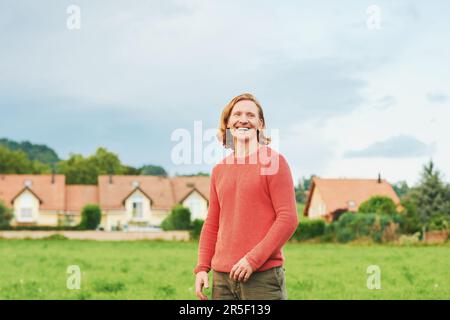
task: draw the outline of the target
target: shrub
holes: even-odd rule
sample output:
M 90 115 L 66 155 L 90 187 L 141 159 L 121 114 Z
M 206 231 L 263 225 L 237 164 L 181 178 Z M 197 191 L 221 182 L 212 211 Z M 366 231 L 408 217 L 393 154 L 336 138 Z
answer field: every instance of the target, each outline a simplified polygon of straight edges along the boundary
M 402 226 L 402 232 L 409 234 L 413 234 L 417 232 L 422 232 L 422 223 L 419 216 L 416 204 L 414 202 L 410 197 L 406 197 L 402 199 L 401 204 L 404 209 L 402 213 L 404 218 L 404 222 Z
M 398 243 L 401 245 L 412 245 L 416 244 L 420 242 L 420 232 L 417 232 L 411 235 L 401 235 L 398 240 Z
M 375 242 L 392 241 L 397 238 L 398 231 L 403 219 L 399 214 L 391 215 L 381 215 L 373 213 L 363 213 L 365 214 L 346 212 L 335 222 L 333 222 L 333 229 L 337 241 L 345 243 L 362 237 L 371 237 Z
M 163 220 L 161 224 L 161 228 L 165 231 L 175 230 L 173 223 L 171 214 Z
M 169 216 L 163 221 L 161 225 L 162 229 L 166 231 L 171 230 L 189 230 L 191 226 L 191 214 L 189 209 L 180 205 L 176 205 L 172 210 Z
M 324 234 L 321 238 L 321 241 L 324 242 L 331 242 L 336 240 L 335 237 L 335 228 L 336 224 L 334 223 L 329 223 L 325 225 L 325 229 Z
M 398 240 L 399 236 L 398 232 L 399 226 L 399 225 L 400 224 L 392 222 L 389 222 L 387 226 L 384 228 L 382 238 L 382 242 L 394 242 L 394 241 Z
M 358 211 L 362 213 L 373 213 L 377 214 L 382 215 L 396 214 L 396 206 L 394 202 L 391 198 L 384 196 L 372 196 L 371 198 L 362 203 L 359 207 Z
M 101 210 L 99 206 L 98 205 L 90 204 L 91 205 L 86 205 L 82 210 L 82 214 L 81 221 L 79 227 L 80 229 L 85 230 L 95 230 L 98 226 L 100 224 L 101 218 Z
M 294 239 L 300 241 L 306 240 L 314 238 L 323 236 L 325 233 L 326 224 L 324 220 L 318 219 L 312 219 L 310 220 L 305 220 L 300 222 L 293 236 Z
M 432 216 L 429 221 L 428 228 L 426 228 L 430 231 L 439 231 L 446 230 L 449 228 L 450 222 L 450 214 L 435 214 L 437 215 Z
M 47 237 L 41 238 L 44 240 L 68 240 L 68 238 L 63 235 L 59 234 L 53 234 Z
M 12 210 L 7 207 L 0 201 L 0 229 L 8 229 L 10 224 L 10 220 L 12 219 Z
M 191 237 L 192 239 L 197 240 L 199 239 L 204 222 L 205 221 L 200 219 L 196 219 L 192 222 L 191 227 L 191 233 L 190 231 Z

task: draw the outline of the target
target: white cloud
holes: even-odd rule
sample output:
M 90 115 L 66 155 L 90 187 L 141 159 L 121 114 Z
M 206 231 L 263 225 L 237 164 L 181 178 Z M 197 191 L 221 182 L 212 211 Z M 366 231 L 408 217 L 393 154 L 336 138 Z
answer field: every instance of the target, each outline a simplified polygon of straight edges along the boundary
M 350 150 L 345 152 L 343 156 L 346 158 L 368 158 L 372 157 L 395 158 L 407 158 L 416 157 L 431 156 L 435 151 L 435 144 L 427 145 L 414 137 L 409 135 L 398 135 L 400 136 L 395 136 L 383 141 L 374 142 L 374 143 L 363 149 L 359 150 Z
M 449 21 L 445 18 L 450 6 L 445 0 L 433 5 L 416 1 L 378 2 L 382 11 L 381 30 L 369 31 L 365 23 L 368 1 L 321 2 L 291 1 L 275 4 L 269 1 L 248 2 L 234 1 L 136 1 L 126 6 L 120 1 L 97 2 L 79 0 L 82 13 L 82 29 L 78 32 L 69 32 L 65 26 L 67 3 L 46 1 L 10 2 L 0 5 L 0 36 L 4 50 L 0 50 L 0 112 L 8 122 L 0 128 L 0 136 L 38 141 L 55 147 L 63 156 L 70 151 L 87 153 L 102 145 L 112 148 L 127 162 L 136 165 L 155 161 L 170 168 L 170 132 L 178 127 L 191 128 L 194 120 L 203 120 L 209 128 L 217 125 L 221 109 L 235 95 L 247 90 L 255 93 L 265 108 L 269 128 L 280 128 L 287 155 L 297 175 L 319 174 L 337 176 L 352 174 L 373 176 L 379 170 L 390 173 L 393 179 L 415 180 L 424 157 L 382 160 L 343 157 L 345 150 L 361 150 L 373 143 L 401 135 L 414 137 L 426 145 L 436 144 L 434 158 L 441 169 L 450 175 L 449 130 L 446 121 L 450 116 L 448 83 Z

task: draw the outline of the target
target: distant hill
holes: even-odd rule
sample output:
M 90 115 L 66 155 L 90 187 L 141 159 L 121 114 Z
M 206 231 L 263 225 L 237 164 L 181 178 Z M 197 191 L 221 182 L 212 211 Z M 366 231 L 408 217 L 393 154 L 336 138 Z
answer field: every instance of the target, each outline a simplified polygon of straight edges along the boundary
M 60 161 L 60 159 L 57 154 L 54 150 L 45 145 L 32 144 L 28 141 L 18 142 L 4 138 L 0 138 L 0 145 L 8 148 L 15 151 L 20 150 L 26 153 L 30 160 L 37 160 L 43 163 L 49 164 L 54 163 Z

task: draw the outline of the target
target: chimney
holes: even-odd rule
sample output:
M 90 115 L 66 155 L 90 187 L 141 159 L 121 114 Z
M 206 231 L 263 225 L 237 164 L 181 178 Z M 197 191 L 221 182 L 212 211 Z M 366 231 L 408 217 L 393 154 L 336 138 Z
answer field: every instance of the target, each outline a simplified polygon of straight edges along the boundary
M 381 183 L 381 175 L 379 172 L 378 177 L 378 183 Z
M 110 174 L 109 177 L 109 183 L 112 184 L 113 183 L 112 174 Z
M 54 184 L 55 182 L 55 165 L 53 162 L 52 167 L 52 172 L 51 183 Z

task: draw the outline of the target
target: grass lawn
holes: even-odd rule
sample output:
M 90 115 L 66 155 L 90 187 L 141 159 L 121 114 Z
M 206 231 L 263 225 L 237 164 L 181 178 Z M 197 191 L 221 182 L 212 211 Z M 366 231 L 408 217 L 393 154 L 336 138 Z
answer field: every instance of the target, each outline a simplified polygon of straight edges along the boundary
M 133 242 L 105 242 L 66 240 L 0 240 L 0 257 L 1 261 L 0 284 L 0 299 L 195 299 L 193 268 L 196 262 L 197 242 L 188 242 L 137 241 Z M 403 247 L 380 245 L 303 244 L 290 243 L 285 246 L 287 287 L 289 299 L 450 299 L 450 244 L 438 246 L 417 246 Z M 366 285 L 368 275 L 366 271 L 369 265 L 378 265 L 381 269 L 381 290 L 369 290 Z M 81 290 L 67 290 L 66 283 L 69 276 L 67 269 L 69 265 L 78 265 L 81 270 Z

